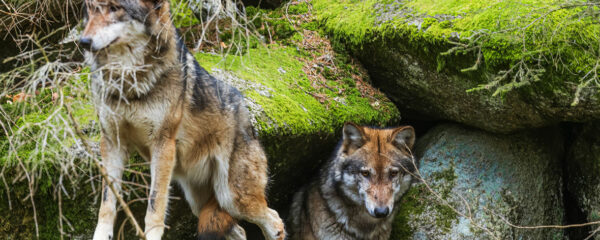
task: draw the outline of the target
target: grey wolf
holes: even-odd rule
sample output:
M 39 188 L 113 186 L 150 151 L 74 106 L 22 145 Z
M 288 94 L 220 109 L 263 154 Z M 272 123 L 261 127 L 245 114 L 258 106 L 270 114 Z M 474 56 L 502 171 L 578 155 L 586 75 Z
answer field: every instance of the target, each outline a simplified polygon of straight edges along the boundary
M 285 239 L 284 225 L 277 212 L 268 208 L 265 193 L 267 182 L 267 159 L 249 120 L 249 112 L 239 91 L 208 74 L 187 50 L 171 20 L 169 0 L 85 0 L 84 28 L 79 43 L 84 50 L 85 61 L 91 66 L 91 85 L 94 104 L 100 121 L 102 137 L 100 143 L 102 162 L 116 188 L 120 190 L 123 169 L 130 153 L 136 152 L 150 164 L 151 180 L 145 222 L 145 234 L 148 240 L 160 239 L 163 235 L 170 183 L 173 179 L 180 184 L 193 213 L 198 216 L 198 239 L 245 239 L 245 232 L 235 221 L 241 219 L 257 224 L 267 239 Z M 113 227 L 116 215 L 116 196 L 109 190 L 104 182 L 97 226 L 94 235 L 94 240 L 106 240 L 113 238 Z
M 291 240 L 308 240 L 331 239 L 341 240 L 360 239 L 380 240 L 389 239 L 394 214 L 398 208 L 394 206 L 410 187 L 416 168 L 411 150 L 415 140 L 415 133 L 413 128 L 409 126 L 385 129 L 372 128 L 348 123 L 343 127 L 343 137 L 333 155 L 315 180 L 295 194 L 291 208 L 289 221 Z

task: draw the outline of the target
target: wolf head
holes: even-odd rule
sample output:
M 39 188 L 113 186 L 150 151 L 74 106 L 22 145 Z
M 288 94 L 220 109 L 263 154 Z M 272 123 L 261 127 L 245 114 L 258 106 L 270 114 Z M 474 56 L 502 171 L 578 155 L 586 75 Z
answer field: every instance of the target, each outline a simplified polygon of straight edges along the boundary
M 390 129 L 377 129 L 355 125 L 347 122 L 343 129 L 343 139 L 334 164 L 335 170 L 335 180 L 338 192 L 343 194 L 347 200 L 364 209 L 372 218 L 386 218 L 393 212 L 394 204 L 406 191 L 410 186 L 413 174 L 416 168 L 411 150 L 415 140 L 415 133 L 412 127 L 406 126 Z
M 169 35 L 172 27 L 169 10 L 169 1 L 165 0 L 85 0 L 84 19 L 83 19 L 85 27 L 79 41 L 80 46 L 86 50 L 95 54 L 103 50 L 107 50 L 111 48 L 112 52 L 118 52 L 118 48 L 128 49 L 132 44 L 141 45 L 150 41 L 153 37 L 160 40 L 162 35 Z

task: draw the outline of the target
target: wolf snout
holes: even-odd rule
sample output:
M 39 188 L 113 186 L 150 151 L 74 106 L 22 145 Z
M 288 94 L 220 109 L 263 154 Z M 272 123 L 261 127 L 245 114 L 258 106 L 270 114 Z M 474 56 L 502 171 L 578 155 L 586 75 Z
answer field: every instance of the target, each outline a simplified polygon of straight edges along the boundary
M 373 212 L 374 213 L 374 217 L 379 218 L 383 218 L 388 216 L 390 212 L 390 211 L 389 207 L 376 207 Z
M 92 39 L 88 37 L 81 37 L 79 40 L 79 47 L 80 45 L 83 49 L 90 50 L 92 46 Z

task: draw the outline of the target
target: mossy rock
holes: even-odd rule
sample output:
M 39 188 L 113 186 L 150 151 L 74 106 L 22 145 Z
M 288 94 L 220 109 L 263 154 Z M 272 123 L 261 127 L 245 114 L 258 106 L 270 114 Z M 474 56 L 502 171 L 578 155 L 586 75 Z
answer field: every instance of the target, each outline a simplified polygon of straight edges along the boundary
M 549 1 L 463 1 L 445 0 L 439 1 L 421 0 L 399 1 L 392 0 L 380 1 L 313 0 L 313 13 L 319 20 L 323 29 L 332 39 L 351 51 L 369 71 L 374 84 L 388 95 L 404 113 L 416 113 L 429 119 L 443 119 L 459 122 L 489 131 L 505 133 L 531 128 L 549 126 L 563 121 L 584 122 L 600 118 L 600 100 L 597 88 L 583 88 L 576 98 L 576 87 L 583 84 L 586 73 L 593 69 L 596 55 L 581 48 L 580 44 L 597 43 L 600 27 L 593 18 L 579 17 L 587 9 L 566 7 L 555 11 L 551 9 L 563 7 L 565 3 Z M 517 70 L 524 65 L 539 71 L 522 81 L 510 82 L 513 77 L 518 77 Z M 486 87 L 505 71 L 513 69 L 504 80 Z M 470 50 L 448 51 L 457 46 L 471 46 Z M 552 57 L 560 56 L 562 64 L 551 61 Z M 479 48 L 481 52 L 479 64 L 473 68 L 478 58 Z M 573 107 L 574 99 L 580 99 L 579 103 Z M 544 15 L 543 21 L 535 20 Z M 514 30 L 527 25 L 526 29 Z M 467 45 L 474 40 L 477 44 Z
M 398 240 L 415 239 L 563 239 L 563 232 L 559 229 L 518 229 L 510 227 L 502 218 L 515 225 L 528 226 L 563 224 L 563 220 L 560 161 L 563 140 L 558 129 L 552 128 L 507 135 L 492 134 L 454 124 L 443 124 L 432 129 L 417 141 L 415 153 L 419 160 L 419 171 L 427 185 L 421 182 L 413 186 L 401 200 L 393 229 L 392 239 Z
M 568 174 L 567 189 L 574 198 L 579 209 L 584 214 L 587 221 L 596 221 L 600 220 L 600 180 L 598 177 L 600 173 L 600 122 L 594 122 L 578 127 L 574 132 L 574 140 L 568 152 L 566 162 Z M 596 235 L 594 239 L 600 239 L 600 235 Z
M 265 1 L 257 0 L 244 0 L 241 2 L 243 2 L 245 6 L 254 6 L 264 8 L 268 8 L 273 9 L 279 7 L 287 1 L 279 0 L 263 0 Z

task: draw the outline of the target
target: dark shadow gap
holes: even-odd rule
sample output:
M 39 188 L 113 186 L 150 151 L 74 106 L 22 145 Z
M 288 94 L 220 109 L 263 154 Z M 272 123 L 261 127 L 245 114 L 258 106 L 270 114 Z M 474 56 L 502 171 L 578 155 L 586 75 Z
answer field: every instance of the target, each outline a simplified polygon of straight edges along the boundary
M 579 205 L 575 196 L 569 190 L 569 185 L 568 157 L 570 153 L 571 146 L 568 144 L 573 142 L 580 131 L 581 127 L 580 124 L 564 123 L 560 126 L 563 130 L 565 142 L 565 150 L 562 158 L 563 190 L 563 202 L 565 214 L 565 218 L 564 220 L 566 225 L 575 224 L 588 223 L 587 214 Z M 589 236 L 589 235 L 592 230 L 591 226 L 585 226 L 587 227 L 571 228 L 565 229 L 565 236 L 571 240 L 577 240 L 584 239 Z

